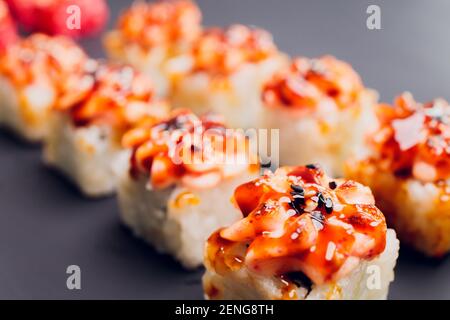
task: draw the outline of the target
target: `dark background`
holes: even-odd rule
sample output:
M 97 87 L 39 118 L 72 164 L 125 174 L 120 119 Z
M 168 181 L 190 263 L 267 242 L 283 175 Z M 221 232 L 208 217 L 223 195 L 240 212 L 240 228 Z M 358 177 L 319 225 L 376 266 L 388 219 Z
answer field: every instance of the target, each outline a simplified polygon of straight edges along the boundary
M 115 199 L 88 200 L 79 195 L 75 189 L 62 178 L 42 166 L 40 148 L 24 145 L 2 131 L 0 137 L 0 299 L 69 299 L 73 298 L 118 299 L 201 299 L 202 293 L 200 279 L 202 272 L 185 272 L 169 257 L 159 255 L 152 249 L 135 238 L 119 224 Z M 450 0 L 391 0 L 387 1 L 347 0 L 203 0 L 199 2 L 206 25 L 225 25 L 238 22 L 263 27 L 272 32 L 280 48 L 292 55 L 299 54 L 312 57 L 327 54 L 332 54 L 351 63 L 361 75 L 366 85 L 379 90 L 382 101 L 391 101 L 395 95 L 405 90 L 411 91 L 421 102 L 438 96 L 450 99 Z M 450 299 L 450 257 L 439 261 L 426 259 L 402 247 L 395 282 L 391 285 L 390 299 Z M 66 267 L 72 264 L 80 265 L 82 275 L 82 290 L 69 291 L 66 287 Z M 381 30 L 370 31 L 366 27 L 366 9 L 371 3 L 381 6 Z M 104 57 L 99 37 L 81 41 L 83 45 L 93 57 Z M 131 1 L 109 1 L 112 9 L 111 28 L 121 8 L 129 5 Z

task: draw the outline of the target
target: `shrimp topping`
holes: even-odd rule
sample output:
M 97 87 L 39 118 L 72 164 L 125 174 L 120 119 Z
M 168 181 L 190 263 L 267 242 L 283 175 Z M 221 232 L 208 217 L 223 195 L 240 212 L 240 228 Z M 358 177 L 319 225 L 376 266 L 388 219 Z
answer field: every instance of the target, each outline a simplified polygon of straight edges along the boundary
M 212 28 L 205 30 L 201 36 L 194 42 L 192 52 L 194 60 L 193 71 L 206 71 L 213 74 L 223 75 L 232 73 L 245 63 L 257 63 L 277 53 L 278 51 L 274 43 L 271 35 L 267 31 L 256 28 L 250 28 L 243 25 L 232 25 L 226 29 Z
M 136 2 L 120 17 L 118 24 L 117 29 L 123 41 L 127 43 L 135 43 L 144 48 L 151 48 L 154 46 L 162 44 L 172 44 L 181 41 L 189 42 L 198 37 L 201 31 L 201 13 L 198 7 L 192 1 L 186 0 L 166 0 L 164 1 L 158 1 L 154 3 Z
M 358 101 L 360 94 L 364 91 L 364 87 L 358 74 L 354 71 L 350 65 L 331 56 L 326 56 L 316 59 L 310 59 L 302 57 L 296 58 L 288 69 L 281 72 L 274 76 L 272 80 L 265 86 L 263 93 L 263 99 L 267 105 L 273 107 L 282 106 L 307 110 L 314 110 L 325 101 L 328 102 L 334 102 L 339 108 L 346 108 L 353 105 Z
M 244 264 L 253 272 L 267 276 L 281 276 L 294 272 L 301 272 L 317 285 L 340 279 L 350 273 L 361 260 L 369 260 L 381 254 L 385 250 L 387 229 L 384 216 L 374 204 L 374 199 L 370 189 L 354 181 L 341 179 L 333 180 L 326 176 L 318 165 L 302 167 L 282 167 L 274 173 L 269 172 L 257 179 L 240 186 L 235 190 L 234 199 L 244 218 L 229 227 L 217 231 L 208 239 L 207 258 L 217 273 L 225 273 L 231 269 L 240 267 Z M 241 261 L 241 266 L 237 265 L 234 261 Z
M 199 118 L 189 111 L 182 109 L 176 109 L 167 119 L 152 126 L 144 125 L 127 132 L 123 138 L 123 145 L 133 149 L 130 172 L 131 176 L 137 178 L 140 174 L 149 175 L 151 188 L 162 189 L 178 184 L 197 189 L 213 187 L 222 180 L 239 174 L 248 169 L 254 169 L 257 162 L 251 156 L 248 147 L 248 140 L 242 132 L 225 128 L 221 118 L 211 114 Z
M 152 82 L 145 76 L 128 66 L 105 65 L 91 59 L 84 66 L 83 71 L 69 76 L 64 84 L 67 88 L 62 95 L 56 109 L 69 112 L 75 126 L 84 126 L 94 124 L 107 124 L 117 129 L 126 130 L 143 122 L 148 123 L 154 123 L 166 115 L 168 107 L 164 101 L 156 99 Z
M 376 163 L 384 170 L 389 170 L 399 177 L 404 178 L 412 177 L 423 182 L 436 182 L 440 180 L 450 179 L 450 105 L 444 99 L 439 99 L 423 104 L 416 102 L 410 93 L 405 93 L 396 98 L 393 106 L 382 104 L 378 106 L 377 111 L 381 126 L 377 133 L 371 138 L 376 153 L 369 161 Z

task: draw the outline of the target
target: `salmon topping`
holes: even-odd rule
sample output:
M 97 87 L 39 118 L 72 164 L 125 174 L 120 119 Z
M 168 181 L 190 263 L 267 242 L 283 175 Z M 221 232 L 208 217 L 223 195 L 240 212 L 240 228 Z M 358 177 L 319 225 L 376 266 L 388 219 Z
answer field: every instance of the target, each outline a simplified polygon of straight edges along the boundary
M 281 71 L 265 86 L 263 93 L 263 99 L 268 106 L 276 107 L 281 106 L 304 109 L 306 111 L 313 110 L 323 103 L 334 103 L 341 108 L 346 108 L 353 105 L 358 101 L 360 94 L 364 91 L 364 87 L 358 74 L 354 71 L 350 65 L 331 56 L 326 56 L 316 59 L 311 59 L 299 57 L 294 60 L 289 69 Z
M 222 75 L 232 73 L 245 63 L 257 63 L 272 56 L 278 52 L 271 35 L 267 31 L 260 29 L 247 27 L 243 25 L 232 25 L 226 29 L 212 28 L 205 30 L 201 36 L 194 42 L 192 52 L 194 61 L 193 66 L 193 71 L 206 71 L 209 73 Z
M 314 284 L 321 284 L 339 279 L 350 273 L 360 261 L 373 259 L 384 251 L 386 243 L 386 223 L 383 215 L 374 204 L 374 199 L 370 189 L 354 181 L 341 179 L 333 180 L 326 176 L 319 166 L 308 166 L 306 167 L 282 167 L 274 173 L 269 172 L 260 178 L 242 185 L 235 190 L 234 198 L 238 207 L 242 211 L 244 218 L 227 228 L 222 229 L 213 234 L 208 241 L 207 258 L 218 273 L 222 273 L 234 268 L 238 268 L 245 264 L 253 272 L 267 276 L 281 276 L 295 272 L 300 272 L 307 276 Z M 236 266 L 236 261 L 242 262 Z
M 152 124 L 166 115 L 168 107 L 165 102 L 155 98 L 154 88 L 152 83 L 147 77 L 128 66 L 104 65 L 92 60 L 84 65 L 84 70 L 67 78 L 65 83 L 66 89 L 58 104 L 57 109 L 67 112 L 71 115 L 74 125 L 81 126 L 107 124 L 117 129 L 126 130 L 143 122 Z
M 126 11 L 121 16 L 118 23 L 117 30 L 120 34 L 122 39 L 128 43 L 135 43 L 145 48 L 150 48 L 157 45 L 164 44 L 170 44 L 182 41 L 190 42 L 200 34 L 201 30 L 201 13 L 198 7 L 192 1 L 186 0 L 166 0 L 164 1 L 158 1 L 154 3 L 136 2 Z
M 250 159 L 247 139 L 244 134 L 234 130 L 227 129 L 220 118 L 214 115 L 206 115 L 200 118 L 187 110 L 179 109 L 174 111 L 167 119 L 152 126 L 144 125 L 127 132 L 123 138 L 123 145 L 133 149 L 130 174 L 135 178 L 142 174 L 149 175 L 151 188 L 162 189 L 178 184 L 198 189 L 213 187 L 224 179 L 237 175 L 256 163 L 255 159 Z
M 381 126 L 377 133 L 371 139 L 376 153 L 369 161 L 376 162 L 382 169 L 391 171 L 400 178 L 414 178 L 424 182 L 433 182 L 450 179 L 450 105 L 445 100 L 439 99 L 423 104 L 416 102 L 410 93 L 406 93 L 396 98 L 393 106 L 382 104 L 378 106 L 377 111 Z

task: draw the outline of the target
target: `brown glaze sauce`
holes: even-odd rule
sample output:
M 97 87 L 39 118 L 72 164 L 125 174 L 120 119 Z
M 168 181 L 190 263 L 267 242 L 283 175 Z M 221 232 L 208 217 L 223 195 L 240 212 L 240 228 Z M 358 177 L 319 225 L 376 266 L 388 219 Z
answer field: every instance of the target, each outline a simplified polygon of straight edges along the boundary
M 127 132 L 123 138 L 124 146 L 132 148 L 131 175 L 136 178 L 139 174 L 150 175 L 150 183 L 153 188 L 162 189 L 178 183 L 194 188 L 209 188 L 214 186 L 222 180 L 239 174 L 246 170 L 254 170 L 254 160 L 250 161 L 246 153 L 248 140 L 242 133 L 227 129 L 223 123 L 216 115 L 209 114 L 199 118 L 189 110 L 179 109 L 173 111 L 170 116 L 154 125 L 139 126 Z M 248 159 L 248 163 L 244 161 L 240 164 L 234 163 L 232 159 Z M 226 147 L 230 144 L 236 148 Z
M 383 169 L 392 172 L 399 178 L 408 178 L 413 177 L 425 182 L 435 182 L 450 178 L 450 105 L 446 101 L 439 99 L 423 104 L 417 103 L 408 92 L 396 98 L 393 106 L 381 104 L 377 110 L 381 126 L 377 133 L 372 138 L 372 144 L 377 154 L 368 160 Z
M 266 104 L 274 107 L 281 106 L 294 108 L 305 112 L 315 110 L 320 104 L 327 103 L 336 105 L 341 108 L 347 108 L 355 104 L 358 100 L 360 95 L 365 89 L 360 78 L 350 65 L 331 56 L 326 56 L 316 59 L 310 59 L 303 57 L 296 57 L 288 70 L 285 70 L 276 75 L 265 87 L 263 93 L 263 99 Z
M 235 190 L 236 203 L 243 213 L 244 218 L 227 228 L 218 231 L 212 235 L 208 241 L 207 259 L 218 273 L 225 273 L 237 265 L 229 265 L 237 251 L 242 262 L 237 267 L 245 265 L 254 272 L 269 276 L 279 276 L 292 272 L 302 272 L 314 283 L 319 284 L 335 280 L 348 274 L 359 260 L 370 260 L 383 252 L 386 244 L 386 225 L 384 215 L 375 207 L 373 197 L 369 189 L 353 181 L 332 180 L 317 166 L 280 168 L 275 174 L 269 173 L 256 180 L 242 185 Z

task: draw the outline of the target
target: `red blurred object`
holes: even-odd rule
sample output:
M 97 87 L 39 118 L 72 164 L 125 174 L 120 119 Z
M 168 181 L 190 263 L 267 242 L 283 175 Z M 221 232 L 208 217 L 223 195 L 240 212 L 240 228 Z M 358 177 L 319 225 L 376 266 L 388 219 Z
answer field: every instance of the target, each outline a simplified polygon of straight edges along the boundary
M 15 17 L 19 22 L 27 31 L 36 32 L 43 32 L 52 35 L 61 34 L 76 38 L 93 35 L 101 31 L 107 22 L 109 15 L 109 9 L 106 0 L 7 0 Z
M 2 50 L 9 44 L 15 42 L 19 38 L 17 33 L 17 29 L 15 24 L 11 17 L 8 7 L 4 1 L 0 0 L 0 50 Z

